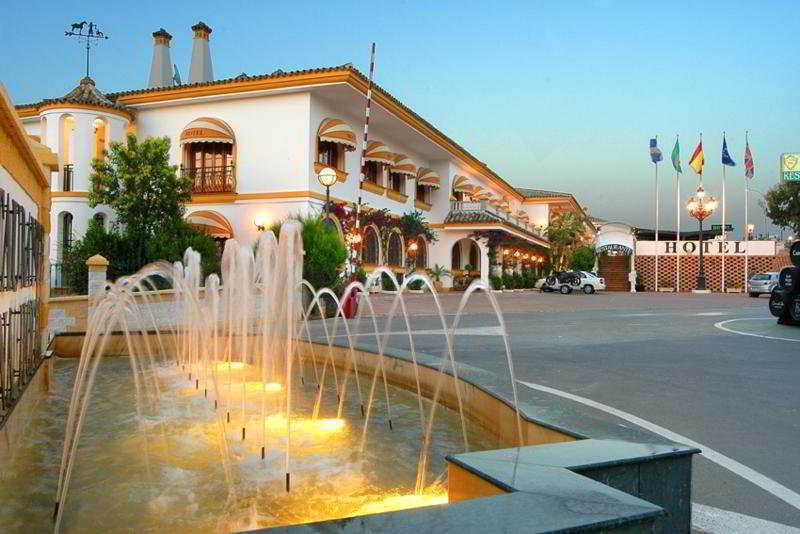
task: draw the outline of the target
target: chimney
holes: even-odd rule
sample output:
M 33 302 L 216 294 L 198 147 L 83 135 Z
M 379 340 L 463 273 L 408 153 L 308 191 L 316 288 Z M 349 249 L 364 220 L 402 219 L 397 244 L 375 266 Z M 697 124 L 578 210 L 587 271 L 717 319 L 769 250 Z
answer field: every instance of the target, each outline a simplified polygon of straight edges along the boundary
M 199 22 L 191 28 L 194 34 L 193 40 L 193 44 L 188 83 L 199 83 L 213 81 L 213 75 L 210 51 L 209 38 L 212 29 L 202 22 Z
M 154 40 L 152 61 L 148 85 L 149 88 L 159 87 L 172 86 L 173 82 L 172 61 L 171 63 L 169 46 L 172 36 L 163 28 L 161 28 L 152 34 Z

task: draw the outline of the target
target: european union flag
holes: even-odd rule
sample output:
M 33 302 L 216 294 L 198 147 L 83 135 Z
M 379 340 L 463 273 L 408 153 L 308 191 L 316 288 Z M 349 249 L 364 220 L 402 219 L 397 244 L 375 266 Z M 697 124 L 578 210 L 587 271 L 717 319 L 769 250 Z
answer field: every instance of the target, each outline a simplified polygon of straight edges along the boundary
M 652 162 L 655 163 L 662 160 L 662 154 L 660 150 L 657 146 L 657 138 L 650 138 L 650 153 Z
M 732 159 L 729 154 L 726 141 L 725 136 L 723 136 L 723 141 L 721 161 L 723 165 L 730 166 L 735 166 L 736 164 Z

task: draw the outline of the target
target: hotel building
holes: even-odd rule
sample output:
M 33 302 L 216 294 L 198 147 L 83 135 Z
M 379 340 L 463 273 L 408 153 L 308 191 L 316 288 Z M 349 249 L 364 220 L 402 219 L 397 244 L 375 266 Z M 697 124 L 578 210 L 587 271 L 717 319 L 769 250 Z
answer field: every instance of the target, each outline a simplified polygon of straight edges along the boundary
M 417 267 L 440 265 L 458 270 L 470 263 L 485 281 L 490 271 L 486 239 L 472 239 L 475 230 L 499 230 L 524 241 L 544 257 L 549 246 L 545 231 L 554 213 L 566 209 L 585 214 L 571 194 L 515 187 L 469 152 L 379 86 L 373 89 L 365 181 L 360 180 L 361 141 L 368 79 L 350 65 L 257 75 L 242 75 L 222 80 L 214 80 L 210 49 L 211 28 L 201 22 L 192 27 L 193 49 L 187 84 L 175 84 L 170 56 L 171 35 L 162 28 L 153 34 L 152 64 L 147 88 L 113 93 L 102 93 L 88 76 L 64 96 L 16 107 L 28 134 L 58 154 L 58 169 L 52 173 L 52 234 L 50 252 L 56 262 L 71 241 L 82 236 L 93 216 L 107 225 L 115 216 L 107 206 L 88 206 L 91 160 L 102 156 L 110 141 L 121 141 L 128 132 L 140 137 L 167 136 L 171 141 L 170 161 L 193 180 L 193 197 L 187 208 L 188 221 L 218 237 L 253 242 L 259 233 L 254 221 L 277 222 L 292 214 L 321 212 L 326 192 L 316 176 L 323 167 L 335 168 L 339 181 L 331 189 L 332 201 L 352 205 L 360 198 L 368 209 L 388 208 L 393 215 L 420 209 L 438 235 L 437 243 L 418 243 Z M 361 252 L 367 268 L 387 264 L 399 270 L 405 263 L 406 245 L 398 233 L 384 247 L 374 228 L 364 228 Z M 587 232 L 595 229 L 586 217 Z

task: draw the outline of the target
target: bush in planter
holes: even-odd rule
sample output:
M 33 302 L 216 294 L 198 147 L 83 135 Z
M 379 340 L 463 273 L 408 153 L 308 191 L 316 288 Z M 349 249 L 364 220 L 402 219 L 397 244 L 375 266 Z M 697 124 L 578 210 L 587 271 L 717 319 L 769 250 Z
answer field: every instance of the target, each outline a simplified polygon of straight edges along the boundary
M 381 273 L 381 286 L 383 290 L 388 291 L 395 291 L 396 287 L 389 275 L 385 273 Z
M 520 289 L 524 288 L 523 280 L 522 276 L 518 273 L 515 273 L 512 275 L 514 283 L 514 288 L 516 289 Z
M 501 290 L 503 287 L 503 280 L 501 276 L 495 275 L 489 275 L 489 281 L 491 289 L 496 290 Z
M 505 273 L 502 275 L 503 289 L 509 290 L 507 289 L 514 289 L 515 287 L 515 281 L 512 274 L 508 273 Z
M 303 276 L 314 288 L 332 287 L 336 284 L 339 277 L 340 270 L 347 258 L 347 250 L 341 236 L 335 228 L 327 229 L 323 220 L 316 217 L 301 218 L 303 246 L 305 253 L 303 260 Z
M 419 290 L 423 289 L 425 283 L 421 280 L 416 280 L 412 282 L 406 287 L 411 290 Z

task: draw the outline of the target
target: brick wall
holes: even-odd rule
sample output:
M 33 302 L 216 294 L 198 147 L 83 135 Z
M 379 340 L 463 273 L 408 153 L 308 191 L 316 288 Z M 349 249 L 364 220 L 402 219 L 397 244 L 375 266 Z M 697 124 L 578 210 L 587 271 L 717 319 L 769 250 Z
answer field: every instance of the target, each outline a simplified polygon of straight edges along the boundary
M 777 256 L 748 256 L 748 263 L 749 276 L 759 272 L 775 272 L 790 264 L 787 254 Z M 725 269 L 726 285 L 728 289 L 744 287 L 744 278 L 745 258 L 741 256 L 725 256 Z M 680 256 L 681 266 L 680 291 L 690 291 L 695 288 L 699 265 L 699 256 Z M 722 279 L 722 256 L 704 256 L 704 266 L 707 288 L 717 292 L 721 291 Z M 655 263 L 655 256 L 635 256 L 635 267 L 643 282 L 647 291 L 654 291 Z M 660 287 L 676 287 L 676 256 L 659 256 L 659 269 Z

